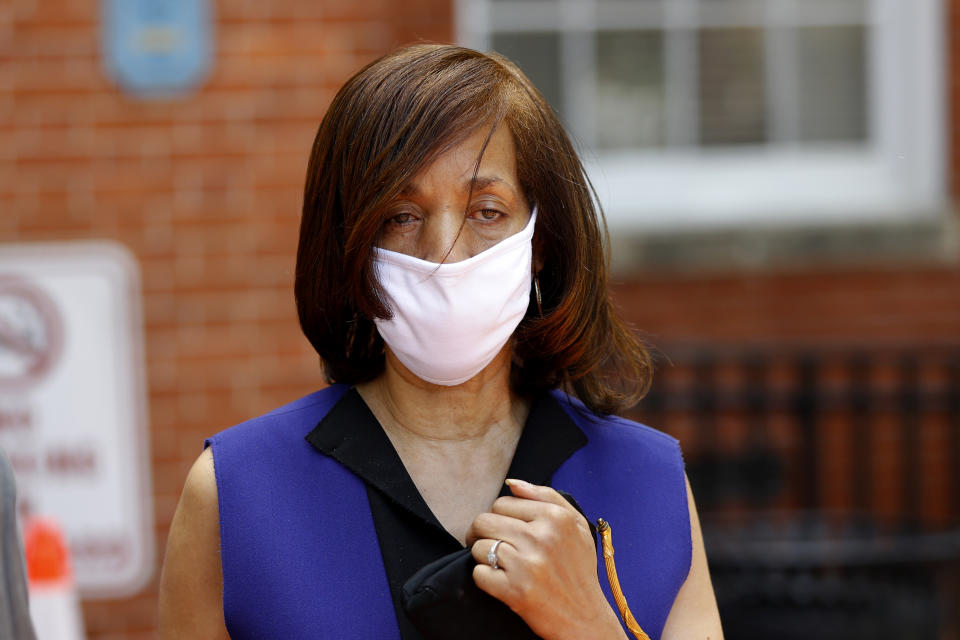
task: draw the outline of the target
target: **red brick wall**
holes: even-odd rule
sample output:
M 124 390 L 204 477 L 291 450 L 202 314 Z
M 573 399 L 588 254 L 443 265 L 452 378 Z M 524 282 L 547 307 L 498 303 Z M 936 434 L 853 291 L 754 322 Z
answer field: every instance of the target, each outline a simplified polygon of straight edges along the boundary
M 196 92 L 173 100 L 146 102 L 124 95 L 104 76 L 99 52 L 100 2 L 73 0 L 15 0 L 0 5 L 0 243 L 108 238 L 128 246 L 140 261 L 143 279 L 154 496 L 158 562 L 162 557 L 168 528 L 188 466 L 200 452 L 204 436 L 294 398 L 322 384 L 315 356 L 299 332 L 290 292 L 304 172 L 312 138 L 328 102 L 345 79 L 367 61 L 398 46 L 419 39 L 447 41 L 451 38 L 451 4 L 446 0 L 324 0 L 216 1 L 216 60 L 209 80 Z M 153 638 L 156 618 L 156 578 L 141 594 L 123 602 L 86 602 L 84 612 L 90 639 Z
M 790 272 L 665 276 L 651 275 L 622 281 L 613 288 L 622 312 L 656 345 L 680 342 L 762 343 L 777 342 L 850 344 L 940 342 L 949 341 L 960 342 L 960 267 L 954 265 L 880 269 L 809 270 Z

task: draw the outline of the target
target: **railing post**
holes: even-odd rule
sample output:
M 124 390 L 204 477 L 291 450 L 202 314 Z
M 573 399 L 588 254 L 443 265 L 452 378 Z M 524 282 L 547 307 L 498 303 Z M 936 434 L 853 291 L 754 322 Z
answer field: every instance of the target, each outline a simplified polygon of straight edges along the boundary
M 873 469 L 872 465 L 873 435 L 871 420 L 870 366 L 868 354 L 856 351 L 850 358 L 848 365 L 848 379 L 847 400 L 851 417 L 852 452 L 850 465 L 853 509 L 858 516 L 870 516 L 873 500 Z
M 797 388 L 794 396 L 793 409 L 800 433 L 801 449 L 799 457 L 800 462 L 799 469 L 801 478 L 799 501 L 801 509 L 812 510 L 817 508 L 820 502 L 819 451 L 819 436 L 817 427 L 818 397 L 817 389 L 818 385 L 818 364 L 813 355 L 806 354 L 799 357 L 796 364 L 797 376 Z
M 960 350 L 953 350 L 947 365 L 947 381 L 946 400 L 948 427 L 950 435 L 950 444 L 952 451 L 952 462 L 949 466 L 951 470 L 952 510 L 953 520 L 951 526 L 960 526 Z
M 915 355 L 902 355 L 899 364 L 899 389 L 896 400 L 900 421 L 902 449 L 901 488 L 901 509 L 902 517 L 901 524 L 905 532 L 916 532 L 920 526 L 922 507 L 922 500 L 921 484 L 924 471 L 922 467 L 920 446 L 921 430 L 919 415 L 920 411 L 919 368 Z

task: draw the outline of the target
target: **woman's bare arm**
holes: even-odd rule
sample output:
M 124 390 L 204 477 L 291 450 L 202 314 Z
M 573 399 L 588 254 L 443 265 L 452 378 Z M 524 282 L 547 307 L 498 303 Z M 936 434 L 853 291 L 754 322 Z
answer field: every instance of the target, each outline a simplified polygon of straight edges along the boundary
M 693 547 L 691 569 L 675 600 L 661 635 L 661 640 L 722 640 L 723 636 L 719 614 L 710 578 L 700 524 L 690 486 L 687 480 L 687 495 Z
M 220 553 L 219 517 L 213 455 L 208 447 L 199 457 L 190 470 L 170 529 L 160 583 L 159 606 L 159 640 L 228 639 L 222 607 L 222 575 Z

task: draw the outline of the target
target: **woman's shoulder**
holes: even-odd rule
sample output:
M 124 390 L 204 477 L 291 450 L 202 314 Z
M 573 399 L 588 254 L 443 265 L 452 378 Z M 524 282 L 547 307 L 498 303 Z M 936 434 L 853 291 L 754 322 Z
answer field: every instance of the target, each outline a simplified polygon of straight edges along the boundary
M 658 481 L 678 483 L 682 487 L 685 464 L 679 441 L 670 435 L 649 426 L 615 415 L 599 416 L 593 413 L 578 400 L 562 392 L 555 391 L 551 393 L 560 406 L 586 436 L 587 444 L 572 459 L 584 464 L 595 473 L 604 473 L 608 470 L 615 470 L 615 474 L 631 473 L 660 478 Z
M 580 400 L 560 390 L 553 390 L 551 394 L 577 426 L 587 435 L 588 439 L 599 439 L 622 443 L 637 443 L 673 451 L 679 451 L 679 443 L 677 439 L 653 427 L 616 415 L 598 415 L 589 410 Z
M 206 439 L 205 446 L 285 438 L 292 436 L 302 439 L 337 403 L 349 389 L 348 385 L 335 384 L 309 394 L 264 414 L 227 428 Z

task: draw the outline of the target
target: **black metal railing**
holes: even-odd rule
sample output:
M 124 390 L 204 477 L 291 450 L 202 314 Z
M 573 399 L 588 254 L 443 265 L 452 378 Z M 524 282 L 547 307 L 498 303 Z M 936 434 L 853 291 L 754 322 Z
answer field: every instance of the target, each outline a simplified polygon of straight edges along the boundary
M 871 348 L 754 347 L 749 349 L 683 346 L 667 347 L 652 391 L 630 416 L 674 434 L 683 443 L 689 476 L 698 502 L 715 586 L 728 639 L 822 637 L 853 639 L 899 634 L 903 637 L 944 640 L 960 634 L 960 344 Z

